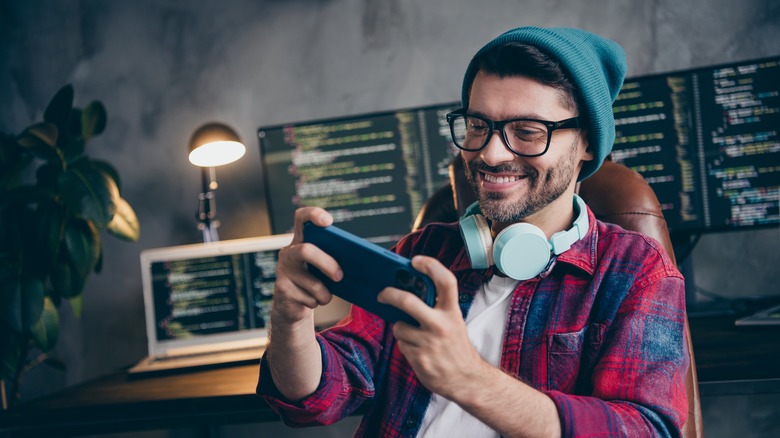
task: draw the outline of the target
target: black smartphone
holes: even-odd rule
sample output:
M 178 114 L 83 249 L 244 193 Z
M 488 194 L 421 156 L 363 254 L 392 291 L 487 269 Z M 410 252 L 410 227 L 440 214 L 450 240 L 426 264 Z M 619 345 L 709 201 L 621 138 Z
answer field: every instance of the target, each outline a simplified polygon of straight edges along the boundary
M 331 293 L 390 322 L 402 320 L 416 325 L 417 321 L 398 308 L 377 302 L 376 295 L 388 286 L 396 287 L 414 294 L 432 308 L 435 304 L 436 294 L 434 285 L 431 279 L 413 268 L 409 259 L 395 253 L 334 226 L 322 227 L 307 221 L 304 225 L 304 241 L 313 244 L 334 258 L 340 266 L 344 274 L 343 279 L 335 283 L 313 266 L 308 267 L 309 271 L 323 282 Z

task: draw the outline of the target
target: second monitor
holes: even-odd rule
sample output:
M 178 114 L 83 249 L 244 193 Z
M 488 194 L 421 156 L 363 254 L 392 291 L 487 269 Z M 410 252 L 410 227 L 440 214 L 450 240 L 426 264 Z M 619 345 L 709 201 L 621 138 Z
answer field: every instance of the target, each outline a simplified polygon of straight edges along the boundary
M 445 114 L 457 108 L 457 104 L 443 105 L 264 128 L 258 131 L 273 234 L 291 231 L 294 209 L 304 206 L 320 206 L 333 214 L 335 225 L 381 246 L 389 247 L 410 231 L 415 216 L 427 198 L 448 181 L 448 165 L 456 152 L 451 140 Z

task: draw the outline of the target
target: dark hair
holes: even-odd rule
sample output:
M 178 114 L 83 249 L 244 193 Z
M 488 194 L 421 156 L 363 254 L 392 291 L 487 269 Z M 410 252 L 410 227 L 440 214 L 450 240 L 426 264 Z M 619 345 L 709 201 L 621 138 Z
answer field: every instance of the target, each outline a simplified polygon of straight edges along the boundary
M 576 88 L 558 61 L 551 57 L 535 46 L 524 43 L 509 42 L 494 47 L 477 54 L 474 60 L 477 72 L 482 71 L 486 73 L 496 75 L 502 78 L 509 77 L 524 76 L 561 91 L 564 105 L 577 111 L 580 107 Z M 468 87 L 470 93 L 473 82 L 473 78 Z

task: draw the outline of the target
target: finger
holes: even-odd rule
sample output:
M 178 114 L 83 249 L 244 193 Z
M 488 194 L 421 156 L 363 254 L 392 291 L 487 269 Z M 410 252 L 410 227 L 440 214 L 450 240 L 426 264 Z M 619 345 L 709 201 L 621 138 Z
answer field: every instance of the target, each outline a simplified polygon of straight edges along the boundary
M 286 305 L 289 303 L 294 303 L 302 305 L 310 309 L 314 309 L 322 304 L 327 304 L 320 302 L 328 299 L 324 297 L 320 300 L 315 294 L 311 293 L 311 289 L 297 283 L 287 277 L 277 279 L 274 294 L 276 301 Z
M 299 243 L 303 242 L 303 224 L 310 221 L 317 225 L 323 227 L 331 225 L 333 222 L 333 217 L 324 209 L 317 207 L 304 207 L 297 209 L 295 212 L 293 233 L 294 231 L 293 243 Z
M 337 282 L 342 280 L 344 274 L 338 262 L 331 256 L 315 245 L 310 243 L 297 244 L 295 249 L 299 252 L 300 259 L 308 265 L 316 268 L 332 280 Z
M 418 256 L 412 257 L 412 266 L 420 272 L 429 276 L 433 282 L 436 290 L 437 298 L 435 307 L 450 310 L 459 308 L 457 281 L 453 273 L 439 261 L 431 257 L 423 256 Z
M 392 287 L 387 287 L 377 295 L 377 301 L 381 303 L 393 306 L 403 311 L 424 326 L 433 316 L 432 313 L 434 310 L 418 297 L 410 292 Z
M 392 327 L 394 338 L 399 342 L 399 346 L 404 345 L 419 347 L 422 347 L 422 341 L 426 338 L 421 335 L 422 328 L 415 326 L 403 321 L 397 321 Z
M 307 266 L 314 266 L 333 281 L 340 281 L 343 277 L 343 272 L 337 262 L 329 255 L 310 243 L 301 243 L 288 246 L 281 249 L 279 253 L 279 262 L 277 266 L 277 282 L 280 276 L 288 278 L 296 285 L 312 294 L 320 303 L 325 304 L 331 300 L 330 292 L 320 280 L 307 270 Z

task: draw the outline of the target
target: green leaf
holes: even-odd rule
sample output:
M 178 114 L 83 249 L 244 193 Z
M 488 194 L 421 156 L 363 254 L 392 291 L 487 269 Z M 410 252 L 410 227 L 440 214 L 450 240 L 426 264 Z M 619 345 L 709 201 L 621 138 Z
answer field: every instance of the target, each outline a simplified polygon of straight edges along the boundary
M 65 227 L 65 238 L 57 260 L 50 274 L 50 279 L 52 287 L 52 299 L 57 303 L 60 298 L 72 298 L 78 296 L 83 290 L 89 273 L 93 270 L 97 263 L 101 249 L 100 236 L 97 229 L 90 223 L 82 220 L 72 220 Z
M 17 141 L 20 146 L 27 147 L 35 146 L 41 144 L 41 143 L 52 148 L 57 145 L 58 131 L 57 126 L 52 123 L 43 122 L 35 124 L 27 128 L 19 137 Z
M 81 112 L 81 135 L 85 142 L 91 138 L 103 132 L 106 126 L 107 120 L 106 110 L 100 101 L 93 101 Z
M 83 138 L 79 135 L 77 136 L 70 136 L 66 137 L 66 140 L 60 141 L 58 145 L 62 150 L 66 162 L 72 163 L 84 157 L 85 143 Z
M 0 378 L 7 379 L 15 377 L 16 372 L 20 364 L 20 360 L 24 350 L 24 346 L 27 341 L 27 334 L 21 334 L 6 330 L 0 330 Z
M 68 129 L 69 137 L 73 137 L 82 138 L 82 110 L 75 107 L 71 109 Z
M 1 165 L 0 172 L 0 192 L 3 192 L 19 184 L 20 184 L 22 177 L 27 171 L 29 165 L 33 162 L 34 158 L 31 154 L 22 154 L 17 150 L 12 151 L 6 151 L 9 159 Z M 15 141 L 12 143 L 17 147 Z
M 124 240 L 133 242 L 138 241 L 140 234 L 140 226 L 136 214 L 128 202 L 122 198 L 118 198 L 116 202 L 116 211 L 113 218 L 107 227 L 109 233 Z
M 81 295 L 68 299 L 71 309 L 73 313 L 76 318 L 80 318 L 82 314 L 83 304 L 83 297 L 84 296 Z
M 20 185 L 6 192 L 3 198 L 0 198 L 0 202 L 3 204 L 15 204 L 17 207 L 24 206 L 55 199 L 54 193 L 48 189 L 36 186 L 28 185 Z
M 53 357 L 48 356 L 44 359 L 43 363 L 52 368 L 61 371 L 67 371 L 67 367 L 65 363 L 61 360 Z
M 65 232 L 65 244 L 67 252 L 67 256 L 72 268 L 82 277 L 81 283 L 84 283 L 88 275 L 94 268 L 99 258 L 101 246 L 100 241 L 100 236 L 97 229 L 89 222 L 77 220 L 73 220 L 66 225 Z
M 78 289 L 78 285 L 74 286 L 73 274 L 71 266 L 66 255 L 61 251 L 60 255 L 52 268 L 50 275 L 50 282 L 52 286 L 52 299 L 58 303 L 61 297 L 69 297 L 78 295 L 82 289 Z M 77 290 L 73 290 L 75 287 Z
M 42 164 L 36 171 L 36 181 L 38 186 L 56 190 L 57 183 L 59 175 L 65 170 L 65 161 L 55 164 L 50 163 Z
M 118 189 L 113 180 L 102 172 L 90 166 L 85 160 L 63 172 L 58 179 L 62 195 L 62 200 L 75 216 L 92 222 L 102 230 L 113 218 L 116 207 L 113 200 L 118 196 Z
M 59 167 L 63 166 L 65 160 L 62 151 L 57 147 L 58 133 L 57 127 L 52 123 L 38 123 L 29 127 L 18 136 L 16 141 L 19 146 L 36 157 L 55 164 Z
M 99 253 L 97 261 L 93 270 L 94 270 L 95 273 L 99 273 L 102 271 L 103 261 L 103 249 L 101 244 L 98 249 L 99 249 Z
M 35 277 L 30 277 L 22 279 L 22 310 L 24 329 L 29 331 L 35 325 L 40 318 L 44 308 L 45 288 L 42 279 Z
M 15 276 L 7 280 L 7 288 L 5 289 L 2 302 L 3 306 L 3 318 L 12 330 L 18 333 L 29 331 L 39 318 L 43 310 L 44 288 L 42 281 L 38 278 Z
M 64 209 L 60 205 L 55 202 L 45 202 L 39 204 L 37 209 L 38 229 L 36 233 L 39 239 L 38 248 L 42 251 L 38 255 L 46 269 L 48 273 L 56 261 L 63 238 L 66 218 Z
M 21 303 L 22 301 L 22 284 L 20 275 L 12 275 L 4 280 L 2 300 L 2 319 L 11 330 L 17 333 L 21 333 L 24 329 Z
M 43 312 L 37 322 L 33 327 L 31 331 L 32 338 L 36 345 L 44 352 L 48 352 L 56 345 L 60 332 L 58 312 L 51 299 L 47 297 L 44 302 Z
M 73 103 L 74 92 L 72 85 L 66 85 L 57 92 L 48 105 L 44 113 L 44 122 L 55 124 L 60 132 L 65 132 L 69 125 L 69 120 Z
M 122 189 L 120 176 L 114 166 L 113 166 L 107 162 L 100 160 L 90 160 L 91 166 L 103 172 L 114 180 L 120 193 Z

